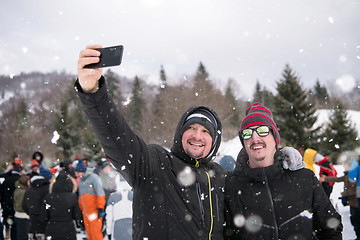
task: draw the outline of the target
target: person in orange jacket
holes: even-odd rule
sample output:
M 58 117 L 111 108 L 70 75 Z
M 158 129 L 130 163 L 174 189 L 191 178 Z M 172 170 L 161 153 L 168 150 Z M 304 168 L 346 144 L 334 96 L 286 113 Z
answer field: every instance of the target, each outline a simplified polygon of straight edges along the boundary
M 86 232 L 89 240 L 94 240 L 103 239 L 103 235 L 101 231 L 102 227 L 102 217 L 104 216 L 105 198 L 105 193 L 99 177 L 95 174 L 86 168 L 82 161 L 79 161 L 75 169 L 76 176 L 79 178 L 78 184 L 79 188 L 79 200 L 78 200 L 80 208 L 83 214 L 83 218 Z

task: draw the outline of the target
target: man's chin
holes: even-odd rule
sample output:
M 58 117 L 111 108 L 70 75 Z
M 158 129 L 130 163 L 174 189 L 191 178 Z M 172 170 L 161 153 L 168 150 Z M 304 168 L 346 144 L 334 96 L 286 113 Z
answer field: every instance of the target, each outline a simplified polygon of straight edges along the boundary
M 185 153 L 190 157 L 194 159 L 199 159 L 203 158 L 203 153 L 198 154 L 187 152 Z

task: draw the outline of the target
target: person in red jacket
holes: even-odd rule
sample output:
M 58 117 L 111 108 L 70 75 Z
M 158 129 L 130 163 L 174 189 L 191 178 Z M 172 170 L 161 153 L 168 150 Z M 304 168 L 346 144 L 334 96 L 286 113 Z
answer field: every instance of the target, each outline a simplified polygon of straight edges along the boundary
M 325 192 L 328 197 L 330 197 L 331 192 L 332 193 L 334 182 L 330 182 L 324 181 L 321 180 L 323 176 L 330 177 L 335 177 L 337 176 L 337 172 L 333 165 L 328 159 L 328 158 L 321 155 L 322 154 L 317 153 L 314 158 L 316 164 L 320 166 L 320 171 L 319 173 L 320 181 Z

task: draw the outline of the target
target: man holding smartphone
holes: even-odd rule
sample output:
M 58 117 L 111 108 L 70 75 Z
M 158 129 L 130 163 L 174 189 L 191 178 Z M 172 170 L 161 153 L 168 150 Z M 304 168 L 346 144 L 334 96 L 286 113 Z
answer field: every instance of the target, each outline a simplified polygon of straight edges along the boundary
M 224 208 L 222 188 L 225 182 L 224 171 L 220 165 L 210 161 L 217 151 L 221 141 L 221 123 L 216 113 L 207 107 L 194 107 L 185 112 L 180 119 L 175 135 L 174 144 L 170 152 L 158 145 L 148 145 L 132 131 L 108 94 L 105 80 L 102 76 L 102 69 L 84 68 L 86 65 L 93 64 L 99 61 L 100 52 L 96 50 L 101 45 L 92 45 L 81 51 L 78 63 L 78 79 L 75 86 L 86 113 L 100 141 L 109 160 L 128 182 L 133 189 L 133 239 L 222 239 L 224 218 L 223 213 Z
M 101 68 L 85 68 L 85 66 L 99 62 L 101 53 L 95 49 L 101 48 L 101 45 L 91 45 L 80 52 L 77 68 L 78 72 L 78 79 L 75 84 L 75 88 L 81 101 L 85 112 L 108 158 L 114 166 L 122 175 L 133 189 L 133 239 L 223 239 L 224 207 L 224 195 L 223 190 L 226 171 L 219 165 L 211 160 L 216 154 L 221 142 L 222 126 L 219 118 L 214 111 L 206 107 L 200 106 L 190 108 L 181 116 L 175 133 L 173 145 L 170 152 L 159 145 L 148 145 L 137 135 L 130 128 L 112 100 L 108 93 Z M 299 166 L 299 161 L 303 162 L 299 154 L 289 159 L 289 168 Z M 293 154 L 296 150 L 288 148 L 288 153 Z

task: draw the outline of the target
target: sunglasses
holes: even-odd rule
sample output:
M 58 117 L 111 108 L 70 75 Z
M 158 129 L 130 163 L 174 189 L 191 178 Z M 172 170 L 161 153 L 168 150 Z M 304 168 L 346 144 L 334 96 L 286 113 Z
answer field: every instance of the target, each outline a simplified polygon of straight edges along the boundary
M 258 126 L 260 127 L 253 128 L 249 128 L 241 130 L 239 133 L 244 140 L 250 139 L 251 138 L 254 131 L 256 131 L 256 132 L 259 136 L 264 137 L 268 135 L 269 135 L 271 127 L 267 126 Z

